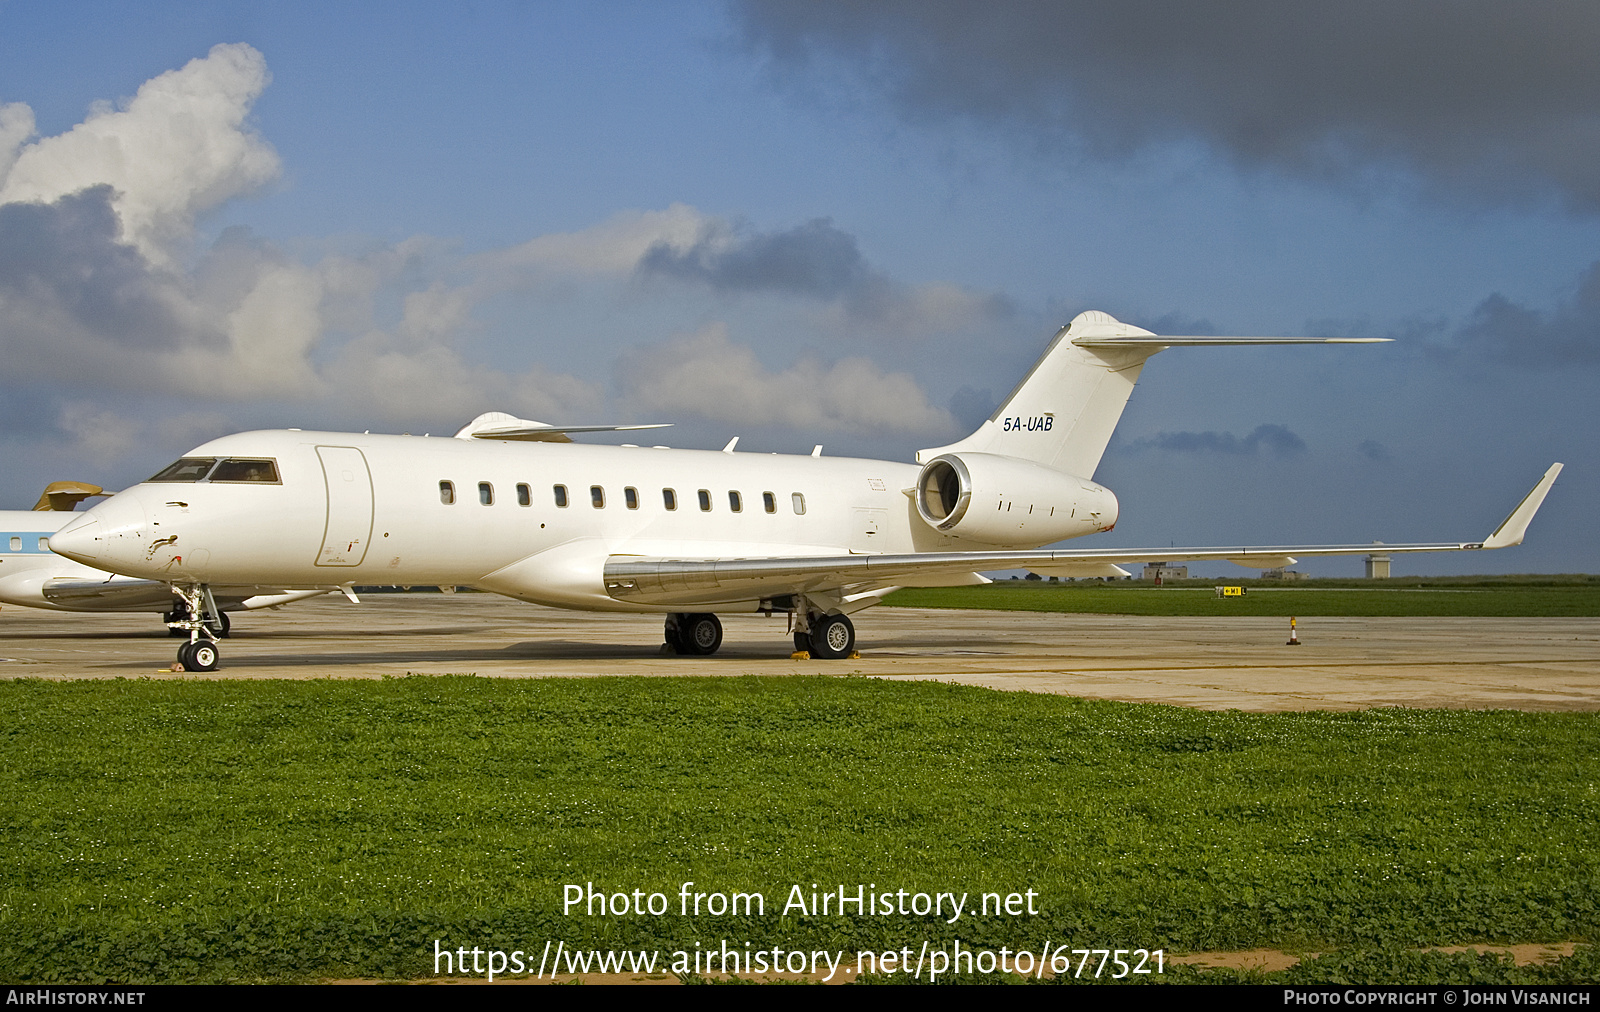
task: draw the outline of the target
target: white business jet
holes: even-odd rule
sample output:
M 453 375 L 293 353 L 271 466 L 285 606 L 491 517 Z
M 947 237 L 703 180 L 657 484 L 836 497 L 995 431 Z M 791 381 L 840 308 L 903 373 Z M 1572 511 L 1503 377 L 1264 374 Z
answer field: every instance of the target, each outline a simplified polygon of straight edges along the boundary
M 1372 339 L 1161 337 L 1092 311 L 1060 330 L 1038 362 L 988 421 L 956 444 L 919 451 L 916 464 L 844 458 L 734 453 L 736 439 L 721 451 L 572 444 L 570 433 L 648 426 L 553 426 L 491 412 L 448 439 L 290 430 L 240 433 L 205 443 L 150 479 L 85 512 L 48 539 L 52 550 L 83 563 L 170 586 L 195 615 L 178 659 L 187 670 L 213 670 L 219 651 L 203 620 L 217 613 L 213 590 L 220 585 L 320 589 L 373 585 L 463 585 L 536 603 L 576 609 L 665 613 L 665 643 L 680 654 L 711 655 L 721 646 L 722 626 L 714 612 L 787 612 L 796 648 L 825 659 L 849 656 L 856 640 L 851 617 L 899 587 L 986 584 L 981 572 L 1022 567 L 1045 576 L 1126 576 L 1119 562 L 1227 559 L 1256 569 L 1282 567 L 1300 556 L 1370 554 L 1374 545 L 1040 550 L 1036 547 L 1113 528 L 1119 511 L 1115 495 L 1091 479 L 1145 361 L 1168 346 L 1359 343 Z M 1479 542 L 1383 545 L 1384 553 L 1485 549 L 1517 545 L 1562 466 L 1556 463 L 1495 532 Z
M 78 482 L 55 482 L 49 485 L 32 511 L 0 511 L 0 604 L 73 612 L 161 612 L 173 633 L 191 636 L 186 625 L 178 625 L 190 616 L 185 598 L 165 581 L 118 576 L 68 559 L 49 551 L 48 541 L 61 527 L 83 515 L 72 511 L 77 504 L 87 499 L 111 494 L 97 486 Z M 217 610 L 208 623 L 212 636 L 227 637 L 231 624 L 228 611 L 275 607 L 328 591 L 321 589 L 262 593 L 254 587 L 218 587 L 212 588 Z

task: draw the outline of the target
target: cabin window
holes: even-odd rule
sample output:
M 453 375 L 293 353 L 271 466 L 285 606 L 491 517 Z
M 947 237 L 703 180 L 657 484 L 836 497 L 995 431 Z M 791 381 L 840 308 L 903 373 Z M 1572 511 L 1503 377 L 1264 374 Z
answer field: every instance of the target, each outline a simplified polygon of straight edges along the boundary
M 48 540 L 45 536 L 38 539 L 38 551 L 42 553 L 49 551 L 48 544 Z
M 22 542 L 20 537 L 14 537 L 16 536 L 10 538 L 10 551 L 21 551 L 22 547 Z
M 699 489 L 698 496 L 700 510 L 709 512 L 712 509 L 710 491 L 705 489 Z
M 736 491 L 729 491 L 728 495 L 730 510 L 735 513 L 742 512 L 742 496 L 740 492 Z
M 452 505 L 455 501 L 455 492 L 453 482 L 446 480 L 440 480 L 439 487 L 440 501 L 446 505 Z
M 209 478 L 210 482 L 254 483 L 281 484 L 275 462 L 271 459 L 230 458 L 220 462 L 210 474 Z
M 776 498 L 773 492 L 767 491 L 762 493 L 763 505 L 764 511 L 769 514 L 775 513 L 777 508 L 776 503 Z
M 478 492 L 481 505 L 489 506 L 493 505 L 494 499 L 493 485 L 488 482 L 480 482 L 478 485 Z
M 605 496 L 603 488 L 597 485 L 591 487 L 591 501 L 594 508 L 599 509 L 604 508 L 605 504 Z
M 662 493 L 664 506 L 667 511 L 674 511 L 677 509 L 677 502 L 675 490 L 670 488 L 663 488 Z
M 555 505 L 559 508 L 566 508 L 568 505 L 568 491 L 566 486 L 561 484 L 557 484 L 553 486 L 553 490 Z
M 525 483 L 519 483 L 516 485 L 517 495 L 518 506 L 527 507 L 531 505 L 531 489 L 529 485 Z
M 632 487 L 626 487 L 624 490 L 625 507 L 631 510 L 635 510 L 639 508 L 639 502 L 637 490 Z
M 803 493 L 795 492 L 791 498 L 793 510 L 796 515 L 804 515 L 806 511 L 806 503 Z
M 182 458 L 169 466 L 148 480 L 150 482 L 196 482 L 201 480 L 217 462 L 217 458 L 207 457 L 205 458 Z

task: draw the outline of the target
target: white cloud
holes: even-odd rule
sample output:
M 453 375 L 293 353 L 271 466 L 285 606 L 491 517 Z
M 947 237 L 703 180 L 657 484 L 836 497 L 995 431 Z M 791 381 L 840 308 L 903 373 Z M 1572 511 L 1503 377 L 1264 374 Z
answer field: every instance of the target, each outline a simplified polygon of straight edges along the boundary
M 632 352 L 617 362 L 618 381 L 627 402 L 638 409 L 666 414 L 681 413 L 718 421 L 757 426 L 789 426 L 808 431 L 905 432 L 941 438 L 956 427 L 949 413 L 930 405 L 925 394 L 913 378 L 903 373 L 885 373 L 867 358 L 849 358 L 830 363 L 804 357 L 780 373 L 766 370 L 749 347 L 731 342 L 724 324 L 713 324 L 700 331 Z
M 0 184 L 5 180 L 15 162 L 22 145 L 32 136 L 35 130 L 35 117 L 30 107 L 22 103 L 0 104 Z
M 547 234 L 510 248 L 478 256 L 471 266 L 491 272 L 540 270 L 586 275 L 627 276 L 647 251 L 661 242 L 678 249 L 691 246 L 704 234 L 716 227 L 719 221 L 686 204 L 676 203 L 661 211 L 624 211 L 596 226 L 576 232 Z
M 429 236 L 301 262 L 237 226 L 196 257 L 195 216 L 278 177 L 278 156 L 247 124 L 248 112 L 271 77 L 260 52 L 242 44 L 215 46 L 207 56 L 149 81 L 119 107 L 96 108 L 77 128 L 36 140 L 34 117 L 25 104 L 0 105 L 0 246 L 21 254 L 0 258 L 0 344 L 11 387 L 48 385 L 63 392 L 57 424 L 89 458 L 114 459 L 150 438 L 188 438 L 189 429 L 226 428 L 211 414 L 171 432 L 125 422 L 97 405 L 90 391 L 148 396 L 152 412 L 176 404 L 277 405 L 328 423 L 416 428 L 457 425 L 489 408 L 560 423 L 609 415 L 602 386 L 552 369 L 476 362 L 486 301 L 532 291 L 534 312 L 548 305 L 549 291 L 581 287 L 602 312 L 647 312 L 640 282 L 654 276 L 688 299 L 806 299 L 812 330 L 883 334 L 958 327 L 993 319 L 993 302 L 953 285 L 906 286 L 869 267 L 851 235 L 821 218 L 792 229 L 760 233 L 678 202 L 662 210 L 622 212 L 588 229 L 541 236 L 502 250 L 462 258 Z M 885 372 L 865 357 L 829 362 L 807 357 L 773 373 L 718 326 L 635 351 L 614 366 L 631 415 L 639 410 L 812 431 L 904 432 L 944 438 L 954 425 L 908 374 Z M 562 354 L 562 347 L 524 349 L 503 342 L 495 351 L 528 361 Z M 652 256 L 681 270 L 650 273 L 642 265 Z M 628 326 L 660 334 L 653 314 Z
M 124 235 L 154 264 L 168 264 L 192 235 L 195 216 L 276 179 L 281 168 L 275 151 L 245 123 L 250 107 L 271 79 L 263 56 L 247 44 L 215 45 L 207 56 L 147 81 L 121 108 L 97 107 L 85 121 L 66 133 L 22 146 L 0 185 L 0 203 L 22 201 L 46 203 L 98 184 L 111 184 Z M 29 135 L 33 127 L 31 110 L 13 105 L 0 110 L 0 165 L 23 125 Z
M 185 412 L 151 421 L 140 419 L 87 402 L 73 401 L 61 406 L 57 426 L 69 435 L 76 450 L 95 464 L 102 465 L 137 454 L 149 446 L 177 445 L 185 449 L 226 433 L 231 429 L 226 415 L 213 412 Z
M 562 422 L 591 416 L 604 401 L 599 387 L 570 376 L 536 368 L 517 376 L 466 362 L 451 349 L 442 346 L 404 347 L 389 334 L 375 331 L 349 343 L 321 375 L 343 401 L 342 411 L 348 416 L 368 418 L 376 423 L 407 424 L 422 418 L 462 424 L 486 410 L 497 409 L 528 417 Z

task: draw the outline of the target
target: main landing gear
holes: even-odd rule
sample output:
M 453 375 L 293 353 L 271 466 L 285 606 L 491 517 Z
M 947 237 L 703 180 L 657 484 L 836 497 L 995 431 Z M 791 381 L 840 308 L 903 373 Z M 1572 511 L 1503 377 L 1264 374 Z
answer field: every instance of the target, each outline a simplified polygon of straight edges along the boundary
M 842 614 L 810 616 L 809 633 L 795 632 L 796 649 L 809 652 L 811 657 L 819 659 L 837 659 L 849 657 L 854 651 L 856 638 L 853 624 L 849 618 Z M 805 645 L 801 646 L 803 636 Z
M 720 620 L 713 614 L 671 613 L 666 617 L 664 635 L 666 645 L 674 652 L 681 655 L 707 656 L 715 653 L 722 644 L 723 632 Z
M 796 651 L 803 651 L 818 659 L 833 659 L 848 658 L 854 652 L 856 639 L 853 623 L 843 614 L 814 613 L 803 616 L 797 612 L 793 640 Z M 720 649 L 723 637 L 722 625 L 716 615 L 696 613 L 671 613 L 665 620 L 664 639 L 669 651 L 681 655 L 708 656 Z
M 190 640 L 179 648 L 177 658 L 179 666 L 185 671 L 209 672 L 218 669 L 220 657 L 216 639 L 227 634 L 228 625 L 225 614 L 218 608 L 208 586 L 202 585 L 173 586 L 173 591 L 182 598 L 182 603 L 168 615 L 169 628 L 177 630 L 176 635 L 188 635 Z

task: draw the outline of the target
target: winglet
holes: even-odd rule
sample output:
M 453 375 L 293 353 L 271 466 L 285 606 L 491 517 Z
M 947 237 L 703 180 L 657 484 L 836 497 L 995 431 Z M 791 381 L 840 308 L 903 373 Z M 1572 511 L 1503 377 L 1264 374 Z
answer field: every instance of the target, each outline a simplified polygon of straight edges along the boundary
M 1562 463 L 1554 463 L 1535 486 L 1501 524 L 1482 544 L 1483 549 L 1491 549 L 1512 546 L 1520 544 L 1531 521 L 1563 467 Z

